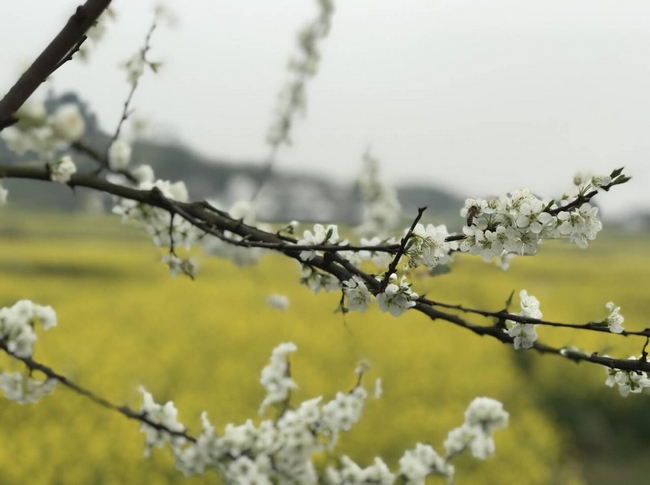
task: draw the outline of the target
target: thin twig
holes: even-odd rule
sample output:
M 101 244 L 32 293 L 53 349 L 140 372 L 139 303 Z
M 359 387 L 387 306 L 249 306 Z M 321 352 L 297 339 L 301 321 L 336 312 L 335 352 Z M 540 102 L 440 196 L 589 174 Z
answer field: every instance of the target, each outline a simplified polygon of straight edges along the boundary
M 418 207 L 418 213 L 407 233 L 401 240 L 398 250 L 391 262 L 380 284 L 380 292 L 384 292 L 388 284 L 391 275 L 395 272 L 400 259 L 404 253 L 408 242 L 412 236 L 415 228 L 422 217 L 426 207 Z
M 12 357 L 22 362 L 32 371 L 39 371 L 46 375 L 48 378 L 57 380 L 63 385 L 80 395 L 84 396 L 100 406 L 110 410 L 115 411 L 130 419 L 136 420 L 157 430 L 165 432 L 173 436 L 181 437 L 191 442 L 196 442 L 196 439 L 182 431 L 174 431 L 159 423 L 152 421 L 145 412 L 137 412 L 125 405 L 117 405 L 87 389 L 75 383 L 65 376 L 53 370 L 52 368 L 38 362 L 29 357 L 20 357 L 9 351 L 4 343 L 0 343 L 0 349 Z
M 558 327 L 592 331 L 622 336 L 637 336 L 650 337 L 650 329 L 645 329 L 641 331 L 629 331 L 625 330 L 619 333 L 612 333 L 607 327 L 596 325 L 590 322 L 583 324 L 575 324 L 551 321 L 527 317 L 507 312 L 502 310 L 498 311 L 490 311 L 466 307 L 458 304 L 450 304 L 431 300 L 421 296 L 418 300 L 431 305 L 460 311 L 464 313 L 474 314 L 486 317 L 492 317 L 501 320 L 508 320 L 524 324 L 530 324 L 554 327 Z
M 130 115 L 131 114 L 130 105 L 136 90 L 139 84 L 139 77 L 137 77 L 132 84 L 129 94 L 124 102 L 122 114 L 115 131 L 110 141 L 109 146 L 118 139 L 123 125 Z M 145 42 L 143 47 L 140 51 L 141 58 L 144 64 L 146 64 L 146 56 L 151 48 L 150 41 L 153 33 L 157 26 L 158 17 L 156 15 L 150 27 L 145 38 Z

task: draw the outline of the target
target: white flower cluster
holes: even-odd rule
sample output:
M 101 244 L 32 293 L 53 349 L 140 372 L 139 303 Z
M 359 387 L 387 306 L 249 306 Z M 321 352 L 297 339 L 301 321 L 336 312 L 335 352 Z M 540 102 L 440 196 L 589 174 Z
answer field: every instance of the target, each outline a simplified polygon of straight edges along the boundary
M 458 248 L 458 243 L 445 241 L 449 234 L 445 225 L 435 226 L 430 224 L 425 227 L 423 224 L 417 224 L 407 245 L 406 254 L 409 258 L 409 267 L 415 267 L 421 265 L 425 265 L 428 269 L 432 269 L 439 265 L 445 264 L 451 259 L 450 252 Z
M 326 244 L 333 245 L 337 243 L 339 239 L 338 228 L 336 225 L 328 225 L 326 228 L 320 224 L 315 224 L 313 233 L 308 230 L 304 231 L 304 237 L 297 242 L 297 244 L 302 246 L 309 245 L 322 245 Z M 300 255 L 301 260 L 306 261 L 313 259 L 317 254 L 313 251 L 302 251 Z
M 144 414 L 150 421 L 163 426 L 168 430 L 175 432 L 185 432 L 185 427 L 177 421 L 178 412 L 173 403 L 169 401 L 163 405 L 155 403 L 151 394 L 142 387 L 139 390 L 143 396 L 143 404 L 140 409 L 140 413 Z M 152 447 L 162 448 L 165 444 L 170 443 L 174 446 L 179 446 L 186 440 L 181 436 L 172 435 L 166 431 L 159 430 L 147 424 L 143 423 L 140 430 L 145 434 L 145 456 L 149 458 Z
M 266 302 L 270 307 L 278 309 L 282 311 L 286 311 L 289 307 L 291 301 L 285 295 L 275 294 L 269 294 L 266 299 Z
M 617 174 L 616 175 L 616 170 L 611 176 L 595 175 L 589 172 L 580 172 L 575 175 L 573 181 L 574 185 L 578 187 L 584 192 L 588 190 L 592 187 L 596 189 L 600 189 L 605 185 L 610 184 Z
M 396 477 L 380 457 L 376 457 L 373 465 L 366 468 L 362 468 L 345 454 L 340 459 L 339 469 L 328 467 L 326 471 L 326 477 L 325 482 L 332 485 L 359 485 L 368 484 L 389 485 L 395 482 Z
M 625 330 L 622 325 L 624 321 L 624 317 L 619 313 L 620 307 L 615 306 L 614 302 L 608 302 L 606 305 L 607 310 L 609 310 L 610 314 L 605 321 L 611 333 L 621 333 Z
M 369 304 L 372 303 L 372 295 L 363 280 L 358 276 L 354 275 L 350 280 L 344 282 L 344 292 L 347 299 L 347 310 L 365 312 L 368 308 Z
M 628 396 L 631 393 L 641 393 L 644 388 L 650 388 L 650 379 L 647 374 L 647 373 L 639 371 L 629 371 L 617 369 L 613 369 L 609 367 L 604 367 L 607 374 L 606 385 L 612 387 L 618 384 L 620 394 L 624 397 Z M 628 360 L 638 360 L 636 357 L 632 356 Z
M 207 235 L 201 239 L 201 245 L 203 250 L 206 254 L 231 260 L 235 264 L 239 266 L 249 266 L 257 264 L 261 256 L 264 254 L 265 250 L 260 248 L 250 248 L 231 244 L 211 235 Z M 256 207 L 252 202 L 241 200 L 233 203 L 228 212 L 233 219 L 240 220 L 245 224 L 256 227 L 261 230 L 270 230 L 269 226 L 264 224 L 257 224 L 256 215 Z M 224 231 L 224 236 L 229 239 L 236 241 L 241 241 L 242 237 L 229 231 Z M 216 208 L 220 208 L 216 201 L 210 201 L 210 204 Z
M 36 304 L 28 300 L 21 300 L 9 308 L 0 308 L 0 344 L 9 352 L 18 358 L 32 358 L 34 344 L 37 339 L 35 331 L 36 324 L 40 324 L 45 331 L 57 325 L 56 312 L 49 306 L 44 306 Z M 43 396 L 52 392 L 58 381 L 54 379 L 38 380 L 29 375 L 1 372 L 0 377 L 0 387 L 8 399 L 16 401 L 22 404 L 35 402 Z
M 54 113 L 48 116 L 44 104 L 31 102 L 22 106 L 16 113 L 19 121 L 14 125 L 5 129 L 0 133 L 0 137 L 9 149 L 21 155 L 29 151 L 37 153 L 39 157 L 50 160 L 54 159 L 56 153 L 65 150 L 74 142 L 78 140 L 83 136 L 85 129 L 85 122 L 76 104 L 70 103 L 59 106 Z
M 8 193 L 8 192 L 1 184 L 0 187 L 0 205 L 5 205 L 7 201 Z
M 341 287 L 339 281 L 332 274 L 322 273 L 311 267 L 303 265 L 300 279 L 300 283 L 306 286 L 317 295 L 322 288 L 325 292 L 338 291 Z
M 303 238 L 297 241 L 297 245 L 303 246 L 322 245 L 346 245 L 348 241 L 339 239 L 338 225 L 331 224 L 326 227 L 320 224 L 315 224 L 313 231 L 307 230 L 303 232 Z M 338 254 L 347 260 L 356 267 L 361 267 L 364 261 L 370 261 L 379 268 L 387 267 L 390 263 L 391 259 L 391 253 L 386 251 L 378 251 L 370 249 L 369 250 L 351 251 L 339 251 Z M 397 241 L 393 238 L 383 239 L 376 237 L 370 239 L 360 238 L 360 246 L 377 246 L 394 244 Z M 317 255 L 321 255 L 323 251 L 309 250 L 303 250 L 300 254 L 300 260 L 308 262 Z
M 379 161 L 366 152 L 363 161 L 363 169 L 357 181 L 357 185 L 362 201 L 362 223 L 355 229 L 361 236 L 384 236 L 388 235 L 399 226 L 402 214 L 396 191 L 381 178 Z
M 455 468 L 439 455 L 437 453 L 432 446 L 418 443 L 414 449 L 406 451 L 404 455 L 399 462 L 401 475 L 406 478 L 406 483 L 410 485 L 425 485 L 427 476 L 434 474 L 447 477 L 452 484 Z
M 267 135 L 267 143 L 276 149 L 282 144 L 290 144 L 290 132 L 295 114 L 306 109 L 306 82 L 316 74 L 320 58 L 320 53 L 318 47 L 318 41 L 326 37 L 329 31 L 334 8 L 333 0 L 319 0 L 320 11 L 317 18 L 298 33 L 299 55 L 291 59 L 288 67 L 294 78 L 288 82 L 279 93 L 275 110 L 276 117 L 269 129 Z
M 519 189 L 510 194 L 489 200 L 477 199 L 467 199 L 461 215 L 467 219 L 467 224 L 463 229 L 464 240 L 460 243 L 460 250 L 476 255 L 480 254 L 486 262 L 506 252 L 522 255 L 531 255 L 536 253 L 538 244 L 544 239 L 568 238 L 572 242 L 583 248 L 587 246 L 589 241 L 594 240 L 597 234 L 602 228 L 602 224 L 598 218 L 598 209 L 585 202 L 579 207 L 568 210 L 561 210 L 563 206 L 551 200 L 540 200 L 527 189 Z M 558 215 L 552 215 L 551 211 L 560 209 Z
M 388 285 L 383 293 L 379 293 L 376 298 L 380 311 L 389 313 L 395 317 L 399 316 L 408 309 L 415 306 L 415 302 L 420 296 L 411 290 L 411 285 L 406 281 L 406 277 L 403 275 L 398 284 L 396 274 L 391 274 Z
M 285 343 L 276 347 L 272 353 L 269 365 L 262 369 L 260 381 L 267 394 L 260 407 L 259 413 L 263 415 L 267 406 L 277 403 L 285 402 L 289 398 L 290 390 L 297 388 L 296 384 L 289 375 L 289 370 L 288 355 L 296 351 L 298 347 L 292 343 Z
M 388 268 L 392 258 L 391 253 L 383 251 L 378 251 L 368 250 L 366 251 L 361 251 L 352 254 L 357 255 L 359 261 L 357 263 L 353 258 L 349 258 L 352 263 L 359 267 L 363 261 L 370 261 L 378 268 Z M 388 245 L 394 244 L 398 241 L 393 237 L 383 240 L 377 236 L 370 239 L 360 238 L 360 246 L 378 246 L 383 244 Z
M 333 400 L 321 405 L 322 397 L 303 402 L 298 408 L 285 410 L 277 420 L 263 420 L 257 428 L 250 419 L 240 426 L 227 424 L 223 436 L 216 436 L 214 427 L 203 412 L 201 434 L 195 444 L 179 436 L 173 437 L 146 424 L 141 427 L 146 436 L 146 455 L 153 446 L 170 445 L 178 468 L 187 476 L 201 474 L 208 468 L 216 468 L 221 471 L 226 483 L 286 484 L 297 483 L 318 484 L 318 478 L 311 460 L 313 454 L 333 447 L 336 443 L 339 432 L 349 430 L 352 425 L 359 421 L 367 395 L 363 387 L 357 386 L 349 394 L 338 393 Z M 261 380 L 268 394 L 260 410 L 269 404 L 287 399 L 289 390 L 296 386 L 288 375 L 287 355 L 297 349 L 293 343 L 283 343 L 273 351 L 270 365 L 263 369 Z M 148 392 L 142 390 L 145 402 L 141 410 L 149 419 L 174 431 L 182 432 L 186 428 L 177 421 L 177 412 L 171 401 L 163 406 L 155 403 Z
M 8 399 L 23 404 L 36 402 L 42 397 L 52 393 L 58 382 L 56 379 L 47 379 L 43 381 L 22 374 L 18 372 L 14 373 L 8 373 L 4 372 L 0 374 L 0 388 Z
M 33 355 L 33 347 L 37 337 L 34 330 L 36 323 L 40 323 L 43 329 L 47 330 L 55 326 L 57 322 L 56 318 L 56 314 L 52 307 L 39 305 L 27 300 L 20 300 L 10 308 L 6 307 L 0 309 L 0 341 L 5 348 L 17 357 L 28 358 Z
M 168 266 L 170 270 L 170 274 L 171 278 L 175 278 L 179 274 L 184 274 L 188 276 L 192 279 L 196 276 L 197 264 L 193 258 L 182 259 L 174 253 L 170 253 L 163 255 L 162 262 Z
M 334 485 L 360 485 L 405 483 L 423 485 L 429 475 L 441 475 L 453 480 L 454 468 L 448 460 L 462 451 L 457 444 L 444 460 L 430 445 L 418 444 L 414 449 L 406 451 L 400 461 L 400 474 L 393 473 L 380 458 L 376 458 L 371 466 L 363 468 L 347 456 L 341 456 L 337 467 L 328 466 L 323 477 L 319 477 L 311 456 L 335 448 L 340 432 L 347 431 L 360 420 L 367 398 L 367 392 L 359 384 L 349 393 L 338 392 L 333 400 L 322 404 L 322 396 L 305 401 L 297 408 L 284 407 L 276 420 L 265 419 L 257 426 L 250 419 L 241 425 L 227 424 L 222 435 L 217 435 L 205 412 L 201 414 L 202 428 L 199 438 L 194 442 L 144 424 L 141 429 L 146 434 L 145 455 L 154 447 L 169 445 L 177 467 L 186 476 L 201 475 L 208 469 L 215 469 L 220 472 L 225 483 L 268 485 L 277 484 L 281 485 L 326 483 Z M 507 425 L 508 415 L 497 401 L 486 398 L 476 398 L 465 412 L 465 428 L 471 431 L 473 438 L 464 442 L 463 449 L 469 446 L 475 456 L 485 459 L 495 451 L 491 432 Z M 296 350 L 294 343 L 282 343 L 273 351 L 270 364 L 262 370 L 261 382 L 267 391 L 266 404 L 288 401 L 288 391 L 296 386 L 288 374 L 287 356 Z M 145 401 L 141 411 L 151 420 L 176 432 L 184 432 L 185 427 L 177 421 L 177 410 L 170 401 L 164 405 L 156 404 L 149 393 L 141 389 Z M 481 447 L 471 441 L 482 442 Z
M 117 171 L 124 170 L 130 163 L 132 151 L 130 144 L 120 139 L 116 139 L 110 146 L 108 150 L 108 162 L 110 170 Z
M 71 177 L 77 170 L 73 160 L 69 155 L 65 155 L 58 160 L 47 164 L 49 171 L 51 180 L 63 184 L 69 182 Z
M 472 401 L 465 412 L 465 422 L 459 427 L 449 432 L 444 445 L 448 459 L 461 453 L 468 447 L 474 457 L 484 460 L 493 455 L 495 451 L 495 444 L 492 434 L 495 430 L 504 428 L 508 425 L 509 414 L 503 408 L 502 403 L 493 399 L 485 397 L 478 397 Z
M 188 250 L 196 241 L 199 235 L 199 231 L 183 218 L 179 216 L 173 217 L 168 211 L 129 199 L 119 199 L 113 209 L 113 213 L 121 215 L 124 222 L 132 220 L 145 227 L 148 233 L 152 236 L 154 244 L 159 247 L 167 246 L 184 247 Z M 152 190 L 155 186 L 166 198 L 180 202 L 187 202 L 189 198 L 185 184 L 181 182 L 171 183 L 167 181 L 159 180 L 155 182 L 143 182 L 137 187 L 141 190 Z M 164 256 L 162 261 L 170 267 L 173 276 L 180 271 L 193 277 L 195 266 L 190 259 L 183 260 L 172 254 Z
M 393 273 L 389 278 L 389 281 L 384 292 L 377 294 L 376 299 L 380 311 L 387 312 L 396 317 L 401 315 L 404 311 L 415 306 L 415 302 L 420 296 L 411 290 L 411 286 L 406 280 L 405 275 L 397 283 L 397 275 Z M 359 277 L 355 275 L 349 280 L 344 282 L 343 290 L 347 299 L 347 309 L 351 311 L 356 311 L 365 312 L 372 302 L 372 294 L 369 290 L 365 282 Z M 377 279 L 381 282 L 381 277 Z
M 514 348 L 518 349 L 522 348 L 527 349 L 531 348 L 538 337 L 536 331 L 537 325 L 514 322 L 509 320 L 508 322 L 512 325 L 507 333 L 514 338 Z M 542 315 L 539 301 L 533 296 L 529 296 L 526 290 L 520 291 L 520 302 L 521 310 L 519 315 L 527 318 L 542 319 Z

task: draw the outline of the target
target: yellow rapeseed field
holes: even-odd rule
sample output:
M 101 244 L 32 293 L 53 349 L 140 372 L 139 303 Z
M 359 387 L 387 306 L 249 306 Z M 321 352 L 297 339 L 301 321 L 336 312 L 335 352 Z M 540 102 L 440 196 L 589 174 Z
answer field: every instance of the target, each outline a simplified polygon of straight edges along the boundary
M 138 227 L 121 227 L 116 218 L 4 213 L 0 223 L 0 304 L 5 307 L 24 297 L 56 308 L 60 326 L 40 334 L 34 357 L 114 402 L 140 407 L 139 385 L 144 385 L 159 402 L 173 399 L 191 433 L 199 430 L 199 415 L 204 409 L 217 427 L 255 417 L 264 392 L 257 379 L 274 346 L 287 340 L 297 343 L 299 351 L 292 356 L 292 373 L 301 388 L 294 394 L 296 401 L 351 388 L 355 380 L 353 370 L 361 358 L 371 362 L 367 387 L 381 376 L 385 393 L 379 401 L 371 399 L 360 424 L 342 438 L 342 450 L 366 465 L 378 454 L 394 466 L 402 452 L 419 441 L 429 442 L 440 451 L 447 431 L 461 424 L 465 407 L 475 396 L 489 396 L 502 401 L 512 417 L 508 429 L 496 433 L 497 455 L 483 463 L 466 456 L 457 461 L 457 484 L 517 484 L 580 483 L 581 471 L 568 433 L 546 414 L 540 402 L 546 390 L 582 397 L 592 395 L 622 401 L 616 390 L 604 387 L 605 373 L 597 366 L 575 365 L 562 359 L 514 352 L 511 348 L 411 312 L 397 319 L 373 309 L 365 314 L 334 314 L 340 294 L 315 295 L 297 284 L 299 271 L 294 262 L 269 254 L 257 267 L 241 269 L 227 261 L 201 258 L 198 280 L 170 279 L 160 254 Z M 167 451 L 156 450 L 151 459 L 144 459 L 140 426 L 59 386 L 54 394 L 31 406 L 0 400 L 0 484 L 127 484 L 216 483 L 216 473 L 186 480 L 174 468 Z M 438 300 L 499 309 L 511 291 L 524 288 L 540 299 L 545 318 L 578 323 L 606 316 L 605 303 L 612 300 L 621 305 L 628 329 L 644 328 L 643 319 L 650 311 L 647 286 L 650 257 L 643 239 L 616 241 L 603 239 L 585 251 L 563 244 L 545 244 L 536 258 L 516 258 L 509 273 L 465 255 L 457 257 L 451 274 L 417 281 L 416 290 Z M 552 344 L 570 344 L 625 357 L 640 352 L 640 341 L 593 333 L 539 328 L 540 338 Z M 264 301 L 269 293 L 287 294 L 292 303 L 287 313 L 268 307 Z M 12 370 L 21 367 L 3 356 L 2 368 Z M 649 399 L 635 394 L 627 399 Z

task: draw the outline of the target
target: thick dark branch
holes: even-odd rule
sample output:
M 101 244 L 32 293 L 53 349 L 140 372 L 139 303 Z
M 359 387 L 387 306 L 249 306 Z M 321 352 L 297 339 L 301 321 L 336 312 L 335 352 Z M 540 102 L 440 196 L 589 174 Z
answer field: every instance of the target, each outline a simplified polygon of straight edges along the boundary
M 46 375 L 48 378 L 57 380 L 63 385 L 80 395 L 107 409 L 118 412 L 124 416 L 130 419 L 136 420 L 153 428 L 159 431 L 165 432 L 171 435 L 183 438 L 192 442 L 196 442 L 196 439 L 188 435 L 184 432 L 174 431 L 162 425 L 151 420 L 146 413 L 137 412 L 124 405 L 120 406 L 115 404 L 85 388 L 75 383 L 63 375 L 55 371 L 51 368 L 28 357 L 19 357 L 8 350 L 4 343 L 0 343 L 0 348 L 9 355 L 14 358 L 21 361 L 32 371 L 39 371 Z
M 18 121 L 13 115 L 27 100 L 45 80 L 73 54 L 80 44 L 86 32 L 109 5 L 112 0 L 89 0 L 83 5 L 78 7 L 76 11 L 70 18 L 65 26 L 9 91 L 0 102 L 0 131 Z

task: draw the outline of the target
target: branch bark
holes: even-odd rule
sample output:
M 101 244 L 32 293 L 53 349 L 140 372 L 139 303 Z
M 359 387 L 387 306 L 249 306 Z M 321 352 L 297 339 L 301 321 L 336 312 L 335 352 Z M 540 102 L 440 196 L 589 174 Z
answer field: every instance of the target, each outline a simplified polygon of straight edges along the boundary
M 0 102 L 0 131 L 7 127 L 12 125 L 17 121 L 14 114 L 52 73 L 68 60 L 83 40 L 86 32 L 94 23 L 111 2 L 111 0 L 87 0 L 85 4 L 78 7 L 60 32 L 42 52 L 28 69 L 22 75 Z

